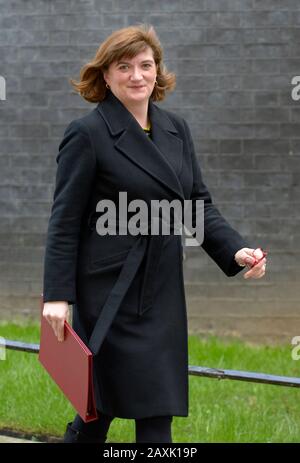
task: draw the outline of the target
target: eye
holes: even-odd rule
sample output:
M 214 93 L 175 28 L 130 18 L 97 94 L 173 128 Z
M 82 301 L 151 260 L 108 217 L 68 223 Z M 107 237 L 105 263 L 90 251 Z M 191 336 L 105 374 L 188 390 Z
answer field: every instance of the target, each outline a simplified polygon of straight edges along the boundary
M 151 63 L 144 63 L 143 66 L 145 68 L 150 68 L 152 66 Z
M 123 65 L 120 65 L 118 69 L 122 70 L 126 70 L 130 67 L 126 64 L 121 64 Z

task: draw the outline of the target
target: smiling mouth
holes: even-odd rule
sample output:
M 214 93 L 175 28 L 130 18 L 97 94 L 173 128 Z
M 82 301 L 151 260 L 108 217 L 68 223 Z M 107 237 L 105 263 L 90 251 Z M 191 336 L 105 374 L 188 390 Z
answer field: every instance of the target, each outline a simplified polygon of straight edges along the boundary
M 140 86 L 132 86 L 128 88 L 143 88 L 146 86 L 142 85 Z

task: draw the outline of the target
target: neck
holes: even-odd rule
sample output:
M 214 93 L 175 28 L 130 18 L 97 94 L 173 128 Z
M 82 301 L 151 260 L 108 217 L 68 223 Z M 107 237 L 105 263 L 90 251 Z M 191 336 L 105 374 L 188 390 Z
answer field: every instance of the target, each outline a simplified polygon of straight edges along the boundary
M 140 125 L 144 128 L 148 127 L 149 123 L 148 112 L 149 101 L 147 99 L 146 101 L 142 103 L 132 104 L 125 104 L 126 108 L 130 111 Z

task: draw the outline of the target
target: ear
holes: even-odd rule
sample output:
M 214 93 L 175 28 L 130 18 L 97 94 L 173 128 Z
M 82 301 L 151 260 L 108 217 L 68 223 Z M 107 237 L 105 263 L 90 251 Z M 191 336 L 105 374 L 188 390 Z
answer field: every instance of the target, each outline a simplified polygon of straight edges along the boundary
M 107 81 L 109 80 L 108 71 L 104 71 L 103 73 L 103 77 L 106 83 L 110 83 Z

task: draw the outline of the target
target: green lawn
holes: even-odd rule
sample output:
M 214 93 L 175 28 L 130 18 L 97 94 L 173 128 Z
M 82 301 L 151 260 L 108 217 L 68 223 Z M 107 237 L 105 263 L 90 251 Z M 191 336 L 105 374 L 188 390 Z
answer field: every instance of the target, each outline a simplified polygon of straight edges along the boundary
M 214 379 L 190 376 L 190 413 L 188 418 L 174 417 L 173 424 L 173 442 L 300 442 L 300 389 L 227 380 L 221 381 Z M 0 428 L 11 428 L 37 435 L 44 434 L 61 437 L 64 432 L 66 423 L 74 418 L 74 410 L 38 362 L 37 355 L 6 350 L 6 360 L 0 361 Z M 189 364 L 218 368 L 254 371 L 289 376 L 299 376 L 300 362 L 291 359 L 291 346 L 251 346 L 238 341 L 224 341 L 214 338 L 202 339 L 196 336 L 189 336 Z M 0 326 L 0 336 L 10 339 L 27 341 L 35 343 L 39 343 L 39 326 L 35 324 L 19 325 L 3 323 Z M 111 424 L 107 442 L 134 442 L 134 420 L 117 419 Z

